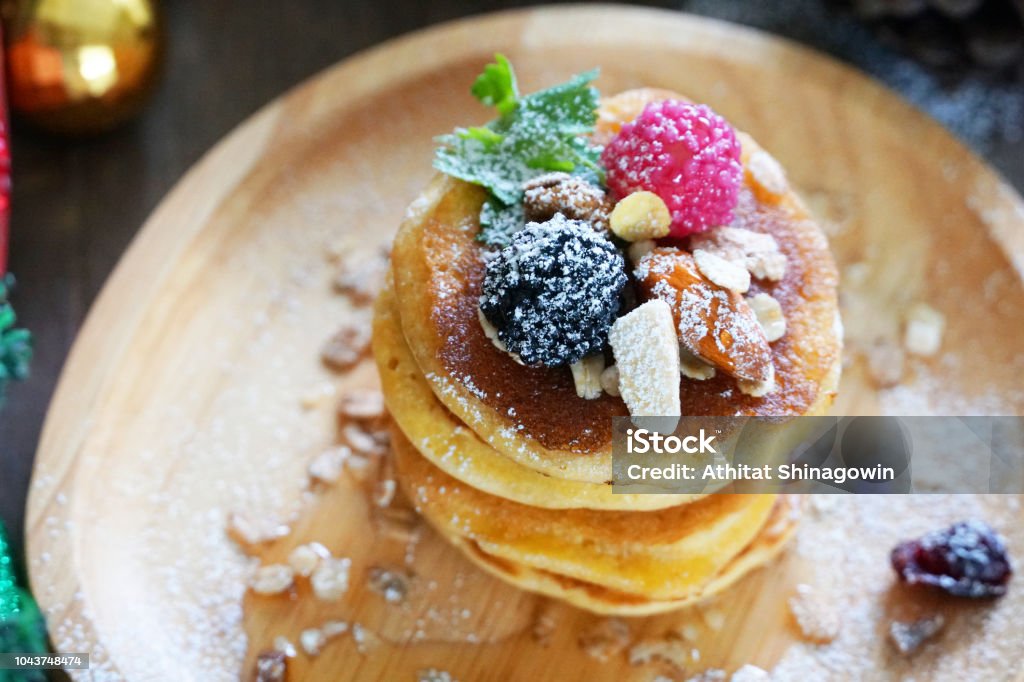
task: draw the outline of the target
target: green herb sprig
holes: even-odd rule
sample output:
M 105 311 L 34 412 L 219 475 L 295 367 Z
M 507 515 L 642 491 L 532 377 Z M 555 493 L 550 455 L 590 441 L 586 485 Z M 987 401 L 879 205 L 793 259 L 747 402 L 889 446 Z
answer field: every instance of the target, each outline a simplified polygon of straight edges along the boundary
M 0 405 L 2 405 L 9 382 L 27 377 L 33 353 L 31 334 L 27 330 L 15 328 L 16 318 L 15 312 L 7 299 L 10 288 L 13 284 L 13 278 L 8 275 L 0 279 Z
M 497 110 L 499 116 L 484 126 L 456 129 L 453 133 L 440 136 L 434 162 L 435 168 L 449 175 L 486 188 L 490 195 L 481 213 L 480 240 L 492 246 L 504 246 L 515 231 L 522 227 L 522 185 L 530 179 L 551 171 L 569 172 L 597 183 L 603 183 L 603 172 L 599 164 L 601 148 L 592 144 L 586 136 L 594 130 L 599 93 L 590 83 L 599 75 L 596 69 L 575 76 L 567 82 L 524 96 L 520 95 L 513 67 L 503 55 L 496 54 L 494 63 L 488 64 L 472 86 L 471 92 L 480 102 Z

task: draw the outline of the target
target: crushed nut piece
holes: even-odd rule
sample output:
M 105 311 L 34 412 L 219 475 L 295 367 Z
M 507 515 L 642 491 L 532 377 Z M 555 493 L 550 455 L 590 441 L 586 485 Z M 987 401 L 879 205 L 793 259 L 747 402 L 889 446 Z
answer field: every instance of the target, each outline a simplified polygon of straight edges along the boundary
M 366 430 L 363 425 L 353 422 L 344 425 L 341 430 L 341 437 L 351 448 L 354 451 L 361 454 L 374 456 L 383 454 L 386 450 L 379 439 L 372 433 Z
M 604 392 L 614 397 L 620 396 L 619 383 L 620 376 L 617 365 L 613 364 L 602 371 L 600 378 L 601 387 Z
M 321 350 L 321 359 L 330 368 L 337 371 L 342 371 L 350 368 L 360 361 L 367 353 L 371 339 L 370 325 L 364 320 L 354 320 L 342 326 L 327 342 Z
M 613 233 L 620 238 L 629 242 L 644 241 L 664 237 L 668 235 L 672 219 L 668 207 L 659 195 L 647 191 L 637 191 L 623 198 L 615 205 L 610 217 L 610 226 Z
M 619 391 L 632 416 L 677 417 L 681 414 L 678 341 L 671 309 L 667 303 L 658 298 L 646 302 L 613 323 L 608 337 L 619 371 Z
M 691 622 L 687 622 L 675 628 L 674 633 L 683 639 L 689 642 L 696 642 L 699 636 L 699 629 L 697 625 Z
M 310 577 L 310 583 L 317 598 L 326 601 L 335 601 L 347 592 L 349 585 L 349 575 L 352 561 L 348 558 L 324 557 Z
M 432 668 L 417 671 L 417 682 L 458 682 L 448 672 Z
M 264 651 L 258 655 L 256 663 L 256 682 L 285 682 L 287 675 L 287 660 L 285 654 L 281 651 L 273 650 L 275 651 Z
M 380 255 L 376 257 L 367 258 L 362 255 L 356 263 L 354 259 L 346 259 L 343 269 L 334 280 L 334 285 L 338 292 L 347 295 L 354 305 L 365 305 L 373 301 L 382 287 L 387 274 L 388 262 L 386 257 Z
M 894 621 L 890 624 L 889 633 L 889 639 L 901 654 L 910 654 L 916 651 L 928 640 L 932 638 L 941 631 L 945 624 L 945 619 L 940 613 L 911 622 Z
M 329 484 L 335 483 L 340 477 L 344 463 L 352 454 L 350 449 L 346 446 L 339 446 L 325 451 L 313 459 L 307 467 L 307 474 L 313 479 L 322 483 Z
M 718 669 L 708 669 L 692 677 L 688 678 L 686 682 L 725 682 L 728 676 L 724 670 Z
M 345 469 L 352 477 L 356 482 L 363 482 L 369 479 L 375 468 L 376 464 L 375 460 L 363 455 L 353 454 L 344 460 L 344 465 Z
M 631 640 L 631 631 L 626 622 L 618 618 L 604 618 L 593 623 L 579 635 L 578 644 L 586 654 L 595 659 L 603 662 L 620 653 L 628 646 Z
M 272 564 L 258 567 L 250 580 L 250 586 L 253 592 L 263 595 L 273 595 L 282 593 L 293 585 L 294 579 L 294 572 L 290 566 L 283 564 Z
M 349 625 L 346 621 L 330 620 L 323 623 L 320 629 L 324 636 L 329 639 L 345 633 L 349 630 Z
M 692 254 L 699 270 L 708 280 L 721 287 L 737 293 L 744 293 L 750 289 L 750 274 L 745 267 L 734 262 L 726 260 L 712 252 L 697 248 Z
M 945 323 L 944 315 L 927 304 L 918 303 L 910 307 L 906 314 L 906 327 L 904 341 L 905 349 L 912 354 L 925 357 L 935 355 L 941 346 Z
M 685 670 L 690 661 L 689 647 L 679 640 L 670 638 L 652 638 L 640 641 L 630 649 L 628 656 L 630 664 L 635 666 L 643 665 L 660 660 L 680 671 Z
M 524 193 L 523 207 L 526 220 L 530 222 L 544 222 L 551 219 L 556 213 L 560 213 L 567 218 L 586 222 L 599 231 L 608 229 L 609 214 L 613 203 L 602 189 L 577 176 L 573 176 L 562 172 L 551 172 L 532 179 L 523 185 Z
M 717 609 L 706 609 L 700 611 L 702 619 L 707 627 L 713 631 L 719 632 L 724 628 L 726 620 L 725 615 L 723 612 Z
M 477 309 L 479 322 L 486 336 L 498 350 L 509 355 L 517 364 L 524 365 L 518 354 L 509 352 L 506 346 L 499 338 L 497 329 L 487 318 L 481 309 Z
M 296 575 L 309 578 L 319 565 L 322 559 L 330 556 L 330 552 L 320 543 L 312 542 L 297 546 L 289 553 L 288 562 Z
M 300 644 L 303 650 L 310 656 L 315 656 L 319 654 L 323 646 L 326 642 L 326 638 L 320 629 L 311 628 L 302 631 L 300 635 Z
M 382 642 L 378 635 L 358 623 L 352 625 L 352 636 L 358 652 L 365 655 L 380 646 Z
M 784 194 L 788 189 L 788 183 L 782 167 L 772 155 L 762 149 L 758 149 L 747 160 L 747 170 L 756 188 L 770 195 L 778 196 Z
M 828 643 L 837 637 L 841 626 L 840 616 L 837 610 L 831 605 L 808 584 L 798 584 L 796 588 L 796 592 L 788 601 L 789 608 L 802 634 L 811 641 L 817 643 Z
M 288 535 L 290 528 L 276 519 L 267 517 L 257 517 L 241 512 L 231 512 L 228 518 L 228 535 L 237 542 L 247 545 L 256 545 L 272 541 Z
M 276 636 L 273 643 L 274 647 L 274 650 L 282 654 L 288 658 L 294 658 L 297 654 L 297 652 L 290 640 L 283 636 Z
M 631 243 L 627 250 L 630 261 L 634 266 L 646 255 L 656 247 L 656 242 L 652 240 L 642 240 Z
M 762 397 L 774 391 L 776 387 L 774 373 L 774 366 L 769 364 L 769 378 L 764 381 L 748 381 L 740 379 L 736 381 L 740 391 L 744 394 L 753 397 Z
M 390 478 L 381 480 L 376 482 L 372 496 L 373 502 L 377 507 L 386 507 L 390 505 L 394 498 L 397 490 L 397 485 L 395 480 Z
M 702 381 L 710 379 L 716 375 L 716 371 L 714 367 L 705 362 L 690 351 L 685 346 L 679 345 L 680 365 L 680 371 L 682 375 L 693 380 Z
M 902 380 L 905 360 L 903 349 L 895 342 L 885 339 L 881 339 L 871 346 L 867 353 L 867 360 L 868 374 L 877 388 L 888 388 L 896 385 Z
M 750 664 L 746 664 L 733 673 L 730 682 L 766 682 L 770 679 L 768 673 L 762 668 Z
M 381 595 L 386 602 L 394 604 L 403 602 L 407 597 L 413 577 L 409 571 L 398 567 L 375 567 L 370 568 L 368 575 L 368 584 L 371 590 Z
M 775 298 L 765 293 L 759 293 L 747 299 L 751 308 L 755 313 L 769 343 L 776 341 L 786 333 L 786 321 L 780 304 Z
M 691 236 L 690 246 L 693 251 L 700 249 L 711 252 L 728 261 L 743 265 L 755 278 L 778 281 L 785 275 L 787 257 L 779 251 L 778 244 L 772 235 L 734 227 L 724 226 Z
M 601 375 L 604 369 L 604 354 L 596 354 L 583 358 L 570 366 L 571 372 L 574 380 L 577 396 L 589 400 L 599 398 L 602 394 Z
M 534 641 L 544 648 L 550 646 L 551 642 L 557 626 L 557 622 L 553 610 L 549 604 L 544 604 L 535 614 L 531 632 Z
M 382 391 L 370 390 L 354 390 L 345 394 L 338 403 L 338 413 L 340 417 L 361 421 L 377 421 L 386 413 Z

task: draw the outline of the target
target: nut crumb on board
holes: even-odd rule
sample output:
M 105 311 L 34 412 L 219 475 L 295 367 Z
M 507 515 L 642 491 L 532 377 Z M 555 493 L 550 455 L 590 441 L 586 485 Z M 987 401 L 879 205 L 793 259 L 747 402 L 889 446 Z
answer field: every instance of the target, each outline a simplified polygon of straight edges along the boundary
M 254 593 L 264 595 L 273 595 L 280 594 L 292 587 L 294 583 L 294 572 L 291 566 L 284 564 L 269 564 L 257 568 L 250 582 L 250 587 Z
M 368 352 L 371 340 L 371 333 L 368 321 L 360 319 L 356 319 L 348 322 L 340 327 L 325 343 L 321 350 L 321 359 L 328 368 L 337 371 L 343 371 L 349 369 L 358 363 Z
M 797 624 L 801 633 L 809 640 L 816 643 L 828 643 L 838 636 L 841 625 L 840 614 L 818 591 L 808 584 L 798 584 L 794 595 L 789 598 L 788 603 L 789 609 Z
M 579 646 L 590 657 L 603 662 L 608 660 L 624 651 L 631 641 L 631 632 L 629 626 L 624 620 L 617 618 L 602 618 L 592 624 L 581 632 L 578 639 Z
M 256 516 L 243 512 L 231 512 L 228 517 L 227 531 L 229 536 L 238 543 L 249 546 L 265 543 L 287 536 L 290 532 L 289 526 L 272 517 Z
M 894 621 L 890 623 L 889 632 L 889 640 L 900 653 L 907 655 L 914 653 L 927 641 L 935 637 L 943 628 L 945 624 L 945 618 L 940 614 L 935 614 L 930 616 L 909 622 Z

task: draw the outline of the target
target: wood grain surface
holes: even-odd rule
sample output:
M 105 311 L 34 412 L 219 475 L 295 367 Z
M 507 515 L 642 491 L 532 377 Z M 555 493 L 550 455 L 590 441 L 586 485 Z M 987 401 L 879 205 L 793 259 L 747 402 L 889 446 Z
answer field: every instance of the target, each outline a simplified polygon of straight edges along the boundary
M 502 50 L 517 64 L 524 89 L 535 89 L 600 63 L 600 87 L 608 92 L 644 85 L 676 89 L 713 106 L 777 156 L 827 225 L 839 263 L 867 268 L 846 323 L 855 342 L 891 333 L 912 301 L 926 300 L 948 318 L 942 359 L 914 363 L 899 389 L 878 392 L 855 356 L 846 370 L 839 409 L 851 413 L 1022 413 L 1024 399 L 1012 368 L 1019 367 L 1019 319 L 1024 310 L 1024 209 L 1017 194 L 938 126 L 859 74 L 803 49 L 728 25 L 661 13 L 599 7 L 537 10 L 451 24 L 384 45 L 337 66 L 269 105 L 213 149 L 159 205 L 103 290 L 74 346 L 49 413 L 41 442 L 28 511 L 28 548 L 33 586 L 61 651 L 94 650 L 97 679 L 234 679 L 276 637 L 336 616 L 364 623 L 386 641 L 363 656 L 349 639 L 315 659 L 298 658 L 293 669 L 316 679 L 409 679 L 425 667 L 446 667 L 468 679 L 562 679 L 578 672 L 594 679 L 649 679 L 651 669 L 597 663 L 575 647 L 577 627 L 560 630 L 552 655 L 525 643 L 540 601 L 481 576 L 427 532 L 415 568 L 440 590 L 407 614 L 389 612 L 361 585 L 368 565 L 401 560 L 398 550 L 373 535 L 362 495 L 345 483 L 317 496 L 306 490 L 306 463 L 338 439 L 331 400 L 309 405 L 310 392 L 336 393 L 375 381 L 368 371 L 334 377 L 318 361 L 319 346 L 342 321 L 361 314 L 331 290 L 335 268 L 325 254 L 340 241 L 351 254 L 370 253 L 389 240 L 408 203 L 429 176 L 432 135 L 485 117 L 465 88 L 494 50 Z M 355 588 L 343 603 L 323 605 L 299 591 L 290 602 L 244 597 L 244 581 L 253 564 L 224 535 L 226 516 L 239 511 L 291 519 L 294 532 L 268 553 L 280 557 L 292 543 L 317 540 L 353 560 Z M 735 667 L 746 660 L 771 665 L 796 635 L 784 612 L 787 588 L 810 568 L 792 555 L 740 584 L 718 608 L 729 625 L 700 635 L 701 665 Z M 652 635 L 674 623 L 652 619 L 636 623 L 639 633 Z M 562 608 L 561 621 L 585 623 L 586 615 Z

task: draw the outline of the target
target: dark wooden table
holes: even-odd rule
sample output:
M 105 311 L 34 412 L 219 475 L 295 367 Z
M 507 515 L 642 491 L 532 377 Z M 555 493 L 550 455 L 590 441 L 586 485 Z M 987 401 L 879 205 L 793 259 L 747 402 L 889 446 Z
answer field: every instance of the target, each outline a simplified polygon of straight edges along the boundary
M 71 142 L 38 135 L 15 123 L 13 145 L 14 179 L 11 270 L 20 278 L 15 304 L 23 324 L 36 334 L 36 353 L 31 380 L 12 389 L 7 406 L 0 416 L 0 516 L 10 529 L 16 547 L 20 546 L 26 491 L 44 415 L 67 352 L 92 301 L 135 232 L 161 198 L 202 153 L 256 109 L 296 83 L 352 53 L 393 36 L 445 19 L 528 3 L 395 0 L 362 3 L 339 0 L 292 0 L 284 2 L 168 1 L 164 3 L 169 39 L 168 61 L 158 92 L 141 117 L 126 127 L 98 139 Z M 990 158 L 1019 187 L 1024 186 L 1024 154 L 1020 145 L 997 148 Z M 802 38 L 823 33 L 785 17 L 764 26 Z M 734 12 L 739 2 L 691 2 L 704 12 L 718 6 Z M 689 3 L 644 3 L 674 7 Z

